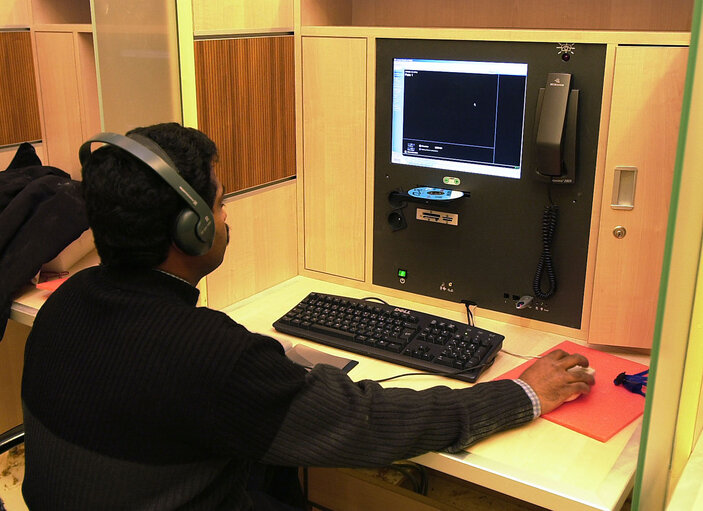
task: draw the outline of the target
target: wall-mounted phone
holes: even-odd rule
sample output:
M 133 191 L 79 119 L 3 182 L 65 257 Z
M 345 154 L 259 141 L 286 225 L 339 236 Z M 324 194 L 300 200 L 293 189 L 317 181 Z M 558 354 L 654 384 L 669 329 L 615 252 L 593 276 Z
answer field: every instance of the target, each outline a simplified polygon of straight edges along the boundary
M 578 111 L 579 90 L 571 88 L 571 74 L 565 73 L 548 73 L 546 87 L 540 89 L 535 116 L 535 170 L 538 175 L 548 179 L 553 183 L 569 184 L 574 182 L 576 171 L 576 135 Z

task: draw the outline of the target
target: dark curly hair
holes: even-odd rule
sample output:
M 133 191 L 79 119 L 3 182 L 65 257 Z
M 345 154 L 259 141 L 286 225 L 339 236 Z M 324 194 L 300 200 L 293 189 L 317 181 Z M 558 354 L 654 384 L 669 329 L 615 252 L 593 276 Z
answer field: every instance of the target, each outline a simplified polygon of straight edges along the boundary
M 82 167 L 83 189 L 89 224 L 92 228 L 97 250 L 104 265 L 134 268 L 154 268 L 166 259 L 172 240 L 172 234 L 177 215 L 186 205 L 182 198 L 155 172 L 142 162 L 123 150 L 113 146 L 106 145 L 93 152 Z M 166 152 L 176 166 L 179 173 L 195 190 L 212 209 L 216 193 L 216 186 L 211 177 L 212 164 L 218 156 L 216 146 L 206 135 L 196 129 L 184 127 L 176 123 L 164 123 L 132 130 L 126 134 L 138 134 L 154 141 Z

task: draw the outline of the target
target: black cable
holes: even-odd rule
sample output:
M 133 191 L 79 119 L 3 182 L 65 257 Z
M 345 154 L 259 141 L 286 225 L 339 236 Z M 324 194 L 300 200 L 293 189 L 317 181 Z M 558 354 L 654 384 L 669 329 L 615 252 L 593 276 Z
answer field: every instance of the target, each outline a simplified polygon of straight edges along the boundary
M 395 462 L 390 465 L 389 468 L 397 470 L 405 475 L 412 481 L 416 493 L 426 496 L 428 491 L 429 484 L 427 471 L 423 466 L 407 461 Z M 412 475 L 412 472 L 416 472 L 419 478 L 419 480 Z
M 421 481 L 418 481 L 415 476 L 409 469 L 410 467 L 403 465 L 394 463 L 386 467 L 388 468 L 397 471 L 404 475 L 411 483 L 413 491 L 416 493 L 421 493 L 422 489 Z
M 375 297 L 363 297 L 365 298 L 361 298 L 361 300 L 368 301 L 377 301 L 383 304 L 388 305 L 389 305 L 387 302 L 379 298 Z
M 370 380 L 377 383 L 381 383 L 400 378 L 412 376 L 439 376 L 450 377 L 468 372 L 483 367 L 491 366 L 492 361 L 487 363 L 477 364 L 463 369 L 452 371 L 436 371 L 414 372 L 404 373 L 397 375 L 377 380 Z
M 551 248 L 554 234 L 556 229 L 558 212 L 558 205 L 551 204 L 544 209 L 542 224 L 542 252 L 537 267 L 533 283 L 533 291 L 536 297 L 543 299 L 549 298 L 555 293 L 557 286 L 556 274 L 553 265 Z M 546 292 L 542 290 L 542 281 L 546 272 L 549 288 Z
M 465 305 L 467 313 L 467 320 L 469 325 L 473 327 L 474 325 L 474 318 L 473 313 L 470 308 L 470 306 L 477 306 L 477 303 L 473 301 L 469 300 L 461 300 L 461 302 Z

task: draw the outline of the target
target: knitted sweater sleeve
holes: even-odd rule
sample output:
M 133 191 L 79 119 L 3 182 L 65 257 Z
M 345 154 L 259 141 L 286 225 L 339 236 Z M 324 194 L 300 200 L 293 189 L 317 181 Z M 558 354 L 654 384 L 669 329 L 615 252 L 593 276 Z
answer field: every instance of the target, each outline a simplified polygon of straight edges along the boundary
M 440 386 L 421 391 L 399 388 L 384 388 L 372 381 L 353 382 L 346 374 L 331 366 L 319 365 L 307 374 L 304 385 L 291 404 L 272 443 L 262 461 L 270 464 L 359 467 L 384 465 L 396 460 L 409 458 L 431 450 L 445 450 L 456 452 L 490 434 L 529 422 L 533 417 L 532 403 L 522 388 L 511 379 L 477 384 L 470 388 L 454 390 Z

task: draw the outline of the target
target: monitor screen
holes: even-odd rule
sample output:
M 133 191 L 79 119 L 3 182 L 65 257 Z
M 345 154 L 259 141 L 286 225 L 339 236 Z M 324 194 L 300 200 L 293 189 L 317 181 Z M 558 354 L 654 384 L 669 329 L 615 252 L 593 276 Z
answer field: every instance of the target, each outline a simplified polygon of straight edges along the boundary
M 393 63 L 391 163 L 449 170 L 519 179 L 521 174 L 527 71 L 527 63 L 489 62 L 395 58 Z

